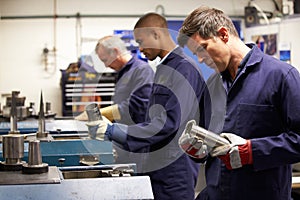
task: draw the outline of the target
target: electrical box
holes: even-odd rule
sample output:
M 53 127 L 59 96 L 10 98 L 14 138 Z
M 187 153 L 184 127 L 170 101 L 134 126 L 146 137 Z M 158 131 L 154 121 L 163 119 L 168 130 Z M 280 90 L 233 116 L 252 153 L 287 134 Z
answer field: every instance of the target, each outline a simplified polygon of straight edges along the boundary
M 244 13 L 245 11 L 244 15 L 245 23 L 246 27 L 248 27 L 256 25 L 259 23 L 258 11 L 257 10 L 255 7 L 247 6 L 246 8 L 245 6 Z

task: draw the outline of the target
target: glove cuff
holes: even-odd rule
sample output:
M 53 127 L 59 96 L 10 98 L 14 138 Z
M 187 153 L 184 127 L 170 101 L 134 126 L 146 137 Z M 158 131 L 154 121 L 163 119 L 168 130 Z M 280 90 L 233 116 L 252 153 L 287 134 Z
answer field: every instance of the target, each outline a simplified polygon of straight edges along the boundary
M 123 124 L 114 123 L 113 125 L 108 125 L 108 126 L 107 130 L 105 134 L 107 135 L 109 140 L 112 140 L 117 142 L 122 145 L 126 143 L 127 137 L 127 132 L 128 126 Z
M 111 138 L 110 137 L 113 131 L 113 125 L 107 124 L 107 129 L 106 127 L 105 135 L 108 139 L 109 140 L 111 141 Z
M 187 144 L 183 144 L 180 146 L 182 150 L 190 156 L 197 159 L 201 159 L 206 157 L 208 153 L 207 154 L 207 149 L 206 145 L 202 145 L 200 149 L 193 146 L 193 145 L 186 143 Z
M 241 145 L 238 147 L 241 160 L 241 163 L 242 165 L 253 164 L 252 149 L 251 140 L 246 140 L 246 144 L 242 145 Z
M 108 120 L 112 121 L 116 120 L 120 120 L 121 118 L 121 116 L 118 108 L 118 104 L 116 104 L 106 107 L 100 109 L 101 114 L 107 118 Z

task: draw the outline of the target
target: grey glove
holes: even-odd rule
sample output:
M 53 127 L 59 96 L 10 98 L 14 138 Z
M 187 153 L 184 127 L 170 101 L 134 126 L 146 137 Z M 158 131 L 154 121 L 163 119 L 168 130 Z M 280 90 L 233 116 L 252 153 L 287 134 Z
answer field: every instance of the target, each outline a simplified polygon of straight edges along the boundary
M 202 140 L 197 138 L 198 137 L 193 136 L 188 133 L 184 132 L 179 139 L 179 143 L 178 141 L 180 147 L 185 153 L 194 158 L 201 159 L 207 156 L 208 152 L 207 147 L 208 146 L 204 144 Z
M 102 116 L 102 120 L 100 120 L 88 122 L 86 124 L 88 128 L 90 138 L 93 139 L 100 140 L 104 140 L 105 138 L 105 133 L 106 131 L 108 126 L 113 124 L 106 118 L 107 117 Z
M 211 156 L 216 156 L 223 161 L 227 168 L 228 169 L 230 170 L 242 167 L 245 165 L 249 165 L 253 164 L 252 148 L 251 141 L 252 140 L 246 140 L 243 138 L 234 134 L 230 133 L 223 133 L 220 135 L 230 141 L 230 144 L 228 144 L 220 146 L 213 148 L 211 152 L 210 153 Z
M 214 157 L 224 155 L 228 153 L 233 147 L 246 144 L 246 140 L 243 138 L 241 138 L 241 137 L 231 133 L 221 133 L 220 136 L 225 138 L 226 139 L 231 143 L 229 144 L 215 147 L 211 150 L 210 155 Z

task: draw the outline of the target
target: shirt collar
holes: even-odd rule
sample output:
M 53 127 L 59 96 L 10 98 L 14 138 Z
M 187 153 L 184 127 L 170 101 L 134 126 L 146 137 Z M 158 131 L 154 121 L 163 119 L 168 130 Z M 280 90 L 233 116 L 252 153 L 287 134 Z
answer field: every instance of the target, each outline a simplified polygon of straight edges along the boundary
M 247 63 L 253 52 L 253 47 L 246 55 L 242 60 L 239 65 L 237 71 L 236 78 L 234 79 L 238 79 L 241 74 L 244 73 L 247 67 Z M 230 89 L 234 81 L 231 77 L 231 76 L 228 70 L 226 70 L 220 73 L 223 80 L 223 83 L 227 91 Z
M 128 71 L 129 71 L 134 61 L 134 56 L 132 56 L 130 60 L 117 72 L 118 76 L 117 74 L 117 80 L 119 80 L 123 75 L 124 74 Z
M 173 48 L 170 52 L 169 51 L 167 55 L 162 58 L 158 64 L 158 65 L 162 64 L 165 59 L 179 46 L 177 45 L 176 44 L 175 48 Z

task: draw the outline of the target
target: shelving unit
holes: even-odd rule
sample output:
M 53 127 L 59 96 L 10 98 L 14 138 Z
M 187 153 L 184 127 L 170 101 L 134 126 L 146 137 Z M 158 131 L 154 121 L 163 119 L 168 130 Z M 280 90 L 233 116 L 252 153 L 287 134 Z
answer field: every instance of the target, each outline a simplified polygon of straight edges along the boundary
M 94 73 L 88 72 L 68 73 L 64 70 L 61 70 L 62 74 L 61 80 L 62 102 L 62 116 L 75 116 L 84 111 L 86 105 L 92 103 L 96 103 L 104 107 L 108 106 L 113 104 L 112 97 L 115 91 L 116 73 L 112 72 L 106 73 Z

